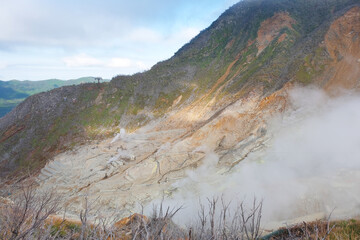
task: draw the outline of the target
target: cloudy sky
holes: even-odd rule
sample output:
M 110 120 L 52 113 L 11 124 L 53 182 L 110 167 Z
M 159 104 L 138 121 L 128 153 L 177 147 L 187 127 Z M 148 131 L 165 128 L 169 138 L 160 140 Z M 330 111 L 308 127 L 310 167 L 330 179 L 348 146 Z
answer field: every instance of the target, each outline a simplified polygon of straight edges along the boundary
M 104 78 L 110 78 L 119 74 L 130 74 L 148 69 L 157 62 L 169 58 L 181 47 L 214 21 L 223 12 L 238 0 L 134 0 L 60 0 L 0 0 L 0 80 L 16 79 L 23 80 L 37 80 L 53 78 L 70 79 L 85 76 L 100 76 Z

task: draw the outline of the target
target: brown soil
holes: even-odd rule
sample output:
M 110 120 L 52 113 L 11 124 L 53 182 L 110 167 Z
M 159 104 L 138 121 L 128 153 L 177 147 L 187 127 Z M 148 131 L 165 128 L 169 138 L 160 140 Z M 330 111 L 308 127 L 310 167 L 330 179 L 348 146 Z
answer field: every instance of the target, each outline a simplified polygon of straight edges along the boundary
M 4 142 L 5 141 L 19 132 L 21 131 L 26 127 L 23 125 L 19 126 L 15 125 L 13 125 L 2 135 L 4 136 L 0 139 L 0 143 Z
M 273 41 L 276 36 L 278 36 L 281 30 L 286 27 L 290 29 L 293 29 L 291 25 L 296 23 L 296 21 L 290 17 L 290 15 L 286 12 L 281 12 L 277 13 L 272 17 L 262 22 L 257 35 L 257 43 L 258 51 L 257 55 L 258 55 Z M 282 39 L 280 42 L 284 40 L 286 36 L 286 35 L 283 34 L 280 38 Z
M 360 57 L 360 7 L 353 7 L 344 15 L 333 22 L 325 37 L 325 45 L 330 55 L 333 60 L 326 72 L 332 72 L 331 76 L 322 80 L 326 82 L 325 89 L 329 91 L 339 87 L 347 89 L 357 88 L 360 81 L 360 65 L 359 61 Z
M 287 35 L 288 34 L 284 33 L 278 38 L 278 43 L 281 43 L 282 42 L 286 39 Z

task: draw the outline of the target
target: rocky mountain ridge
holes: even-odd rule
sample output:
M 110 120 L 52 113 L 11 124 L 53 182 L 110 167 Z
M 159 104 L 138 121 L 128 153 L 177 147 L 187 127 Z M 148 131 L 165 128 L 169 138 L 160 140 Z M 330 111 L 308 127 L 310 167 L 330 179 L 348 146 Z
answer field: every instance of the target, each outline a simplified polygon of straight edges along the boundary
M 138 202 L 146 204 L 163 196 L 170 197 L 178 191 L 176 185 L 188 176 L 188 172 L 202 167 L 209 159 L 215 170 L 214 174 L 226 174 L 234 170 L 238 164 L 254 152 L 265 147 L 271 136 L 268 132 L 268 121 L 276 116 L 284 114 L 293 108 L 288 93 L 295 86 L 313 84 L 331 93 L 339 86 L 357 91 L 360 78 L 359 64 L 360 28 L 360 2 L 353 0 L 342 1 L 330 0 L 315 1 L 311 0 L 253 0 L 238 3 L 224 13 L 221 17 L 168 60 L 157 64 L 150 71 L 129 76 L 117 76 L 109 83 L 64 87 L 30 97 L 0 121 L 0 160 L 3 170 L 14 175 L 24 169 L 39 170 L 38 182 L 40 190 L 55 186 L 64 195 L 72 213 L 76 215 L 85 194 L 95 198 L 101 197 L 101 204 L 110 208 L 121 208 L 125 217 L 134 210 Z M 217 180 L 205 175 L 210 183 Z

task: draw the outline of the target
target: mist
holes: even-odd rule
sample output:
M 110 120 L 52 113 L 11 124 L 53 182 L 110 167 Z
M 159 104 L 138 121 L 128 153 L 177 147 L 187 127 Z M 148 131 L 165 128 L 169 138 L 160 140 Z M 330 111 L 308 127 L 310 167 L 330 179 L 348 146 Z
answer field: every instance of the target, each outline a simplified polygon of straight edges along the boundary
M 331 97 L 321 90 L 313 88 L 296 88 L 289 92 L 290 105 L 286 112 L 273 118 L 268 121 L 267 133 L 269 140 L 264 148 L 252 153 L 235 167 L 231 172 L 222 173 L 217 166 L 219 158 L 215 153 L 203 146 L 207 155 L 202 166 L 194 170 L 187 172 L 187 177 L 175 183 L 173 187 L 177 190 L 171 199 L 164 199 L 164 205 L 184 207 L 175 220 L 180 223 L 184 223 L 194 220 L 199 209 L 199 201 L 205 203 L 207 198 L 221 196 L 235 208 L 236 202 L 245 201 L 252 201 L 254 197 L 263 201 L 263 222 L 286 222 L 292 219 L 318 213 L 327 215 L 333 212 L 332 218 L 346 218 L 358 214 L 356 210 L 360 204 L 360 95 L 352 92 L 343 92 L 341 96 Z

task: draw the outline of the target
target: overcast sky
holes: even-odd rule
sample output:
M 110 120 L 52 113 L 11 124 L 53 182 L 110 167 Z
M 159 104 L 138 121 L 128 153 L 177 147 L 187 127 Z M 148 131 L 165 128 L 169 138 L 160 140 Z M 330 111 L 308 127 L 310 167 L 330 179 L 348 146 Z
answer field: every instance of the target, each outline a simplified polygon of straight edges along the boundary
M 0 0 L 0 80 L 16 79 L 23 80 L 39 80 L 52 78 L 69 79 L 85 76 L 100 76 L 104 78 L 110 78 L 119 74 L 130 74 L 148 69 L 157 62 L 169 58 L 183 45 L 189 41 L 203 29 L 207 27 L 223 12 L 239 0 L 132 0 L 31 0 Z

